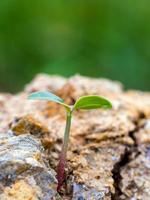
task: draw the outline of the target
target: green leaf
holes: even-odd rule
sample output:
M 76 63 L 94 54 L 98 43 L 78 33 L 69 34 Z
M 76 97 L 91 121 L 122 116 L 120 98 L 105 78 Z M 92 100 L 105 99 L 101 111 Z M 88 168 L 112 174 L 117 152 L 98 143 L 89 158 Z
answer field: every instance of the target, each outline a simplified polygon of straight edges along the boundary
M 112 108 L 112 104 L 106 99 L 102 97 L 95 95 L 90 95 L 88 96 L 84 96 L 79 98 L 76 102 L 74 106 L 74 109 L 90 109 L 105 108 Z
M 63 103 L 64 102 L 63 99 L 62 99 L 59 97 L 49 92 L 43 91 L 39 92 L 37 92 L 31 93 L 28 97 L 28 99 L 37 100 L 47 100 L 59 103 Z
M 68 109 L 70 109 L 70 107 L 64 103 L 64 100 L 52 93 L 45 91 L 40 91 L 42 92 L 37 92 L 31 93 L 28 97 L 28 99 L 33 100 L 46 100 L 55 102 L 60 104 L 64 106 Z

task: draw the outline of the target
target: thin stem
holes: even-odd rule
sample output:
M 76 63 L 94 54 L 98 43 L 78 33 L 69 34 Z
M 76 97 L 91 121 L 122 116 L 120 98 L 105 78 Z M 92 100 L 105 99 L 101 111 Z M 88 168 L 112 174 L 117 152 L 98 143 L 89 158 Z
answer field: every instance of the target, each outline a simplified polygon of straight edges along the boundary
M 60 190 L 64 180 L 65 176 L 64 173 L 65 175 L 65 170 L 66 160 L 68 145 L 69 140 L 69 136 L 71 123 L 72 113 L 71 109 L 69 110 L 67 110 L 67 115 L 66 124 L 64 138 L 62 149 L 60 156 L 59 162 L 58 164 L 57 175 L 58 185 L 57 189 L 58 191 Z
M 71 112 L 67 112 L 67 117 L 65 131 L 64 137 L 64 141 L 62 151 L 64 151 L 66 154 L 67 151 L 69 139 L 69 135 L 70 131 L 71 121 L 72 113 Z

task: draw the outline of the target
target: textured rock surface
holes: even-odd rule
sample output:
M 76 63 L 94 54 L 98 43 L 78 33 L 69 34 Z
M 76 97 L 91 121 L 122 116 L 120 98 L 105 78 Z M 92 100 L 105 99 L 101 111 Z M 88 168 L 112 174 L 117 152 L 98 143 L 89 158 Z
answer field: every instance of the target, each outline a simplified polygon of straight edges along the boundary
M 100 200 L 121 199 L 134 200 L 142 199 L 146 200 L 150 199 L 150 114 L 150 93 L 135 91 L 124 91 L 120 83 L 111 81 L 106 79 L 97 79 L 85 77 L 77 75 L 67 79 L 61 77 L 44 75 L 40 74 L 32 82 L 25 87 L 24 91 L 16 95 L 6 94 L 0 94 L 0 150 L 0 200 L 16 200 L 33 200 L 37 199 L 44 200 L 56 199 L 69 200 Z M 76 111 L 72 121 L 71 134 L 68 155 L 68 166 L 66 170 L 67 179 L 61 194 L 56 193 L 56 177 L 55 173 L 62 142 L 65 123 L 65 113 L 63 108 L 55 103 L 43 101 L 28 101 L 27 97 L 29 93 L 38 90 L 48 90 L 62 97 L 68 103 L 72 104 L 80 95 L 95 94 L 105 96 L 113 103 L 113 110 L 104 110 Z
M 129 163 L 127 163 L 127 165 L 123 167 L 121 171 L 121 175 L 122 179 L 120 183 L 120 188 L 122 192 L 121 199 L 127 199 L 149 200 L 150 198 L 150 146 L 147 146 L 143 145 L 139 147 L 138 147 L 137 151 L 138 151 L 136 155 L 134 151 L 132 154 Z
M 135 149 L 133 150 L 131 154 L 128 162 L 121 170 L 121 176 L 122 178 L 120 186 L 122 193 L 121 199 L 128 199 L 149 200 L 150 198 L 150 119 L 146 119 L 140 121 L 138 129 L 134 134 L 136 145 Z
M 29 200 L 32 199 L 39 199 L 48 200 L 53 197 L 56 197 L 57 193 L 56 192 L 57 183 L 54 171 L 51 169 L 46 167 L 43 160 L 42 155 L 42 147 L 32 136 L 27 134 L 19 136 L 14 136 L 11 134 L 1 134 L 0 137 L 0 199 L 5 200 L 12 200 L 25 199 Z

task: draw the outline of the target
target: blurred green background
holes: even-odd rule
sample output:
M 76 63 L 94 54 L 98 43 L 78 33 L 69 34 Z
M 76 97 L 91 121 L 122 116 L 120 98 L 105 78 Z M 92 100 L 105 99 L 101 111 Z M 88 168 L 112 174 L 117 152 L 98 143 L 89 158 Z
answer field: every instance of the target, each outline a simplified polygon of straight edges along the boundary
M 55 0 L 1 0 L 0 3 L 0 91 L 8 91 L 15 92 L 21 90 L 24 84 L 30 81 L 36 73 L 43 72 L 51 74 L 58 74 L 68 76 L 78 73 L 85 75 L 99 77 L 105 77 L 123 82 L 127 88 L 134 88 L 144 90 L 150 90 L 150 0 L 128 0 L 124 1 L 116 0 L 67 0 L 69 1 Z

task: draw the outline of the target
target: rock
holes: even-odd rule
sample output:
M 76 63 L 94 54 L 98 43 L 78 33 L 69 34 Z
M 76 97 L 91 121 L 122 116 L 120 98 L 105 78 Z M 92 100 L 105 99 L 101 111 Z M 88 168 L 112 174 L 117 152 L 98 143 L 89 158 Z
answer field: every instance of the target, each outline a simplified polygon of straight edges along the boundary
M 121 177 L 120 188 L 122 193 L 121 198 L 122 199 L 133 200 L 131 199 L 145 200 L 149 200 L 150 198 L 150 129 L 149 122 L 150 124 L 150 119 L 144 119 L 139 122 L 139 126 L 137 131 L 134 133 L 135 141 L 137 145 L 137 146 L 134 151 L 132 151 L 129 161 L 121 170 Z
M 120 187 L 122 194 L 120 198 L 120 199 L 131 200 L 135 199 L 142 200 L 149 200 L 150 198 L 150 145 L 147 146 L 143 145 L 138 147 L 138 152 L 136 155 L 135 152 L 133 152 L 131 157 L 132 157 L 129 163 L 127 163 L 127 165 L 123 167 L 121 171 L 121 175 L 122 179 L 120 183 Z
M 74 75 L 76 76 L 71 77 L 66 83 L 58 92 L 59 95 L 68 102 L 70 103 L 73 101 L 77 100 L 80 96 L 87 95 L 93 95 L 95 94 L 104 96 L 108 97 L 112 97 L 116 95 L 114 94 L 122 93 L 122 86 L 119 82 L 111 81 L 107 79 L 105 79 L 91 78 L 78 75 Z
M 60 76 L 54 76 L 56 75 L 50 76 L 46 74 L 38 74 L 33 80 L 32 82 L 25 87 L 25 92 L 29 93 L 34 92 L 40 90 L 44 91 L 48 90 L 52 92 L 56 92 L 58 89 L 62 88 L 65 83 L 66 83 L 66 79 Z
M 150 99 L 149 101 L 150 96 L 150 92 L 133 91 L 132 91 L 128 91 L 125 95 L 126 96 L 124 100 L 126 101 L 126 100 L 132 103 L 133 106 L 137 109 L 140 114 L 140 115 L 144 115 L 145 118 L 150 118 Z
M 26 86 L 24 90 L 16 95 L 6 94 L 0 94 L 0 133 L 7 133 L 5 134 L 0 134 L 0 196 L 0 200 L 23 200 L 33 200 L 37 199 L 46 200 L 54 199 L 71 200 L 114 200 L 125 199 L 129 200 L 138 199 L 150 199 L 149 151 L 150 141 L 149 123 L 150 117 L 150 93 L 138 91 L 124 91 L 122 85 L 117 82 L 99 78 L 92 78 L 76 75 L 68 79 L 58 76 L 51 76 L 40 74 L 31 83 Z M 109 110 L 103 110 L 103 109 L 84 111 L 79 110 L 74 112 L 71 129 L 70 142 L 67 156 L 68 162 L 68 168 L 66 168 L 66 174 L 67 178 L 61 193 L 58 195 L 56 190 L 57 182 L 55 178 L 59 156 L 61 149 L 65 125 L 65 110 L 59 105 L 53 102 L 41 101 L 28 101 L 27 97 L 29 93 L 38 90 L 48 90 L 63 98 L 68 103 L 73 104 L 81 95 L 94 94 L 105 96 L 113 103 L 113 109 Z
M 144 144 L 142 143 L 147 144 L 145 143 L 150 144 L 150 118 L 148 119 L 142 120 L 139 125 L 138 131 L 135 132 L 134 135 L 135 138 L 137 143 L 140 144 Z
M 83 199 L 92 200 L 111 199 L 112 195 L 116 192 L 115 191 L 113 176 L 113 170 L 116 164 L 116 163 L 120 162 L 121 158 L 125 151 L 125 147 L 124 145 L 120 145 L 116 143 L 112 144 L 109 140 L 109 142 L 103 142 L 98 144 L 94 144 L 90 146 L 85 145 L 83 148 L 81 148 L 77 155 L 74 154 L 70 160 L 74 178 L 73 189 L 73 199 L 76 200 L 79 198 Z
M 45 164 L 43 158 L 42 154 L 43 150 L 42 147 L 38 141 L 34 139 L 31 135 L 26 135 L 14 136 L 10 134 L 0 134 L 0 200 L 32 200 L 30 199 L 39 200 L 37 199 L 45 200 L 56 199 L 57 195 L 58 195 L 56 191 L 57 183 L 54 171 L 50 168 L 48 169 Z
M 18 135 L 25 134 L 29 133 L 36 136 L 36 137 L 40 139 L 44 147 L 45 148 L 49 148 L 53 145 L 54 141 L 54 140 L 51 136 L 50 132 L 47 127 L 38 120 L 31 116 L 31 115 L 27 115 L 22 117 L 14 119 L 14 122 L 11 123 L 10 128 L 15 135 Z

